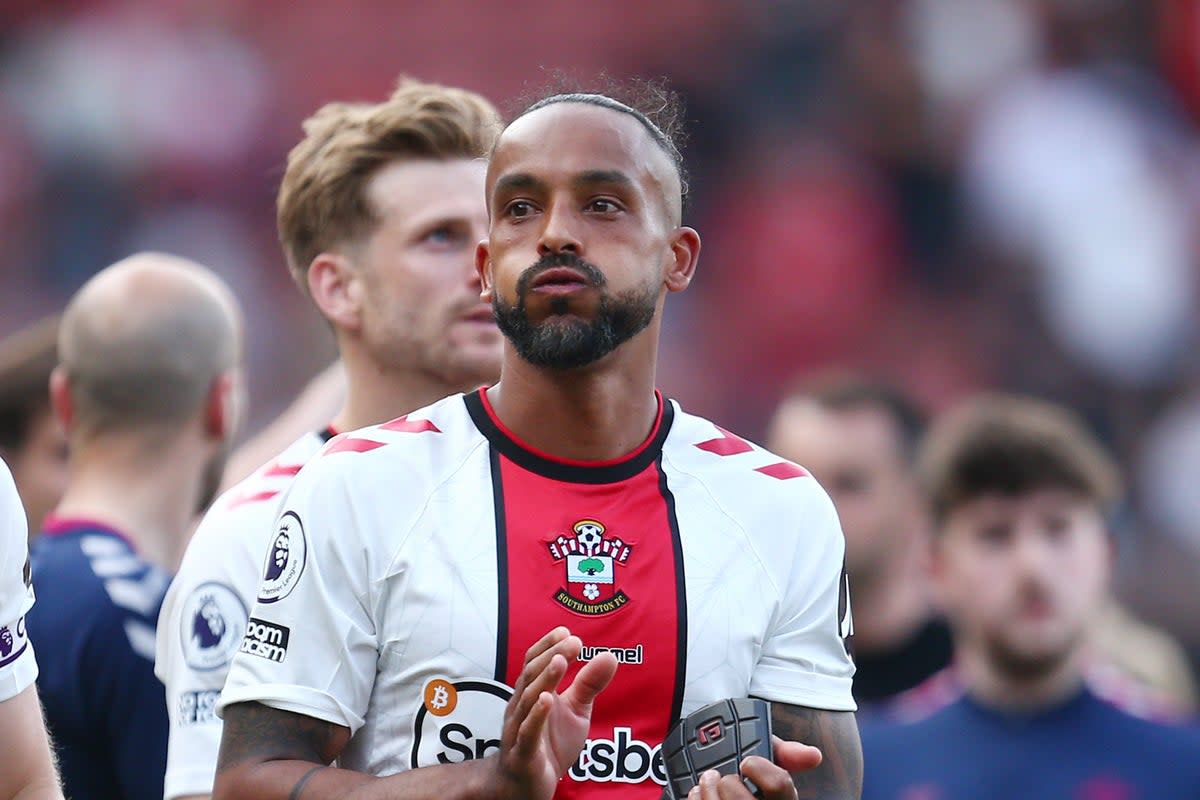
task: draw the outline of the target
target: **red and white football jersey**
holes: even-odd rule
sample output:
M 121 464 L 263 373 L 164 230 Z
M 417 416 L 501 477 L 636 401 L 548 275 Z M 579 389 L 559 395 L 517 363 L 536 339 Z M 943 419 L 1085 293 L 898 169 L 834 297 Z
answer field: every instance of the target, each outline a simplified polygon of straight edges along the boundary
M 179 571 L 171 583 L 160 613 L 156 638 L 155 673 L 165 685 L 170 725 L 164 792 L 166 800 L 182 796 L 211 794 L 223 724 L 213 711 L 232 659 L 242 640 L 261 577 L 263 557 L 271 541 L 282 495 L 305 463 L 317 454 L 330 434 L 312 432 L 301 437 L 270 462 L 221 495 L 208 510 L 191 539 Z
M 568 462 L 531 450 L 502 427 L 481 392 L 454 396 L 392 422 L 336 437 L 301 471 L 284 501 L 248 627 L 220 701 L 221 706 L 251 700 L 343 725 L 354 732 L 339 765 L 376 775 L 488 755 L 498 749 L 503 711 L 528 646 L 559 624 L 583 638 L 582 662 L 607 649 L 621 661 L 616 678 L 596 702 L 589 741 L 555 797 L 659 797 L 665 782 L 659 746 L 678 718 L 719 698 L 748 696 L 828 710 L 852 710 L 852 666 L 841 635 L 848 623 L 842 576 L 844 541 L 829 497 L 804 470 L 665 401 L 649 439 L 631 456 L 607 462 Z
M 0 701 L 6 700 L 20 693 L 34 683 L 39 673 L 25 627 L 25 616 L 34 604 L 34 594 L 30 579 L 29 561 L 27 556 L 28 526 L 26 514 L 8 466 L 0 459 Z

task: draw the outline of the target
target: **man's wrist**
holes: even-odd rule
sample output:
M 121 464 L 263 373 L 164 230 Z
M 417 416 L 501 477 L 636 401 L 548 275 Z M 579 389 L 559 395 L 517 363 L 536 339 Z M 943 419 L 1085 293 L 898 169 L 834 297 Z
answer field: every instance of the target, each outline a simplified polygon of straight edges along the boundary
M 512 778 L 504 768 L 498 755 L 493 754 L 480 759 L 473 759 L 462 764 L 468 772 L 464 777 L 465 784 L 469 787 L 466 795 L 468 800 L 508 800 L 515 797 L 515 784 Z

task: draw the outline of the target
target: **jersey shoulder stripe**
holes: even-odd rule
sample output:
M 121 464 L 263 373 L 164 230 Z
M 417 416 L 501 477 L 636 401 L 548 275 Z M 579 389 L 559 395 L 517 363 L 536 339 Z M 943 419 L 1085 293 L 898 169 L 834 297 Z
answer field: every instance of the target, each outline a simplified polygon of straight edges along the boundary
M 702 482 L 735 517 L 739 508 L 750 514 L 761 508 L 775 514 L 797 512 L 827 501 L 824 491 L 804 468 L 705 419 L 677 409 L 676 422 L 664 446 L 664 459 L 676 470 Z
M 322 447 L 324 442 L 320 434 L 311 432 L 305 434 L 290 445 L 275 458 L 223 493 L 212 505 L 209 513 L 235 510 L 244 506 L 273 505 L 265 502 L 280 496 L 303 467 Z

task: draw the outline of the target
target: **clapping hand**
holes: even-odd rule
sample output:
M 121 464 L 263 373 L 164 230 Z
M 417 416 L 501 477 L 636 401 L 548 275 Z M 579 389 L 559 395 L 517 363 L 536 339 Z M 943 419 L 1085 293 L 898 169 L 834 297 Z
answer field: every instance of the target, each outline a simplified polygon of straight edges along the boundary
M 505 712 L 499 753 L 494 774 L 495 790 L 490 796 L 515 800 L 550 800 L 559 780 L 578 757 L 586 741 L 595 699 L 609 684 L 616 673 L 617 661 L 610 653 L 601 653 L 582 667 L 571 683 L 560 692 L 558 688 L 570 664 L 580 653 L 583 643 L 563 626 L 551 631 L 527 651 L 523 668 Z

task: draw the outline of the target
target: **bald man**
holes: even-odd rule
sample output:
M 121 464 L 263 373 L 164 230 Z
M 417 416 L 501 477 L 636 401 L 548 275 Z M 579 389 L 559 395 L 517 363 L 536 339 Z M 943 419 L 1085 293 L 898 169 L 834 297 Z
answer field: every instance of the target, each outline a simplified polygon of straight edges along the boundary
M 58 746 L 67 797 L 161 800 L 167 741 L 167 717 L 163 688 L 153 674 L 155 624 L 173 564 L 177 563 L 196 513 L 212 501 L 240 414 L 241 321 L 237 304 L 228 288 L 206 268 L 168 255 L 137 254 L 102 271 L 82 287 L 65 310 L 59 332 L 59 362 L 50 379 L 51 403 L 70 440 L 70 477 L 66 491 L 32 549 L 32 575 L 39 602 L 28 616 L 29 637 L 37 643 L 41 672 L 38 681 L 51 733 Z

